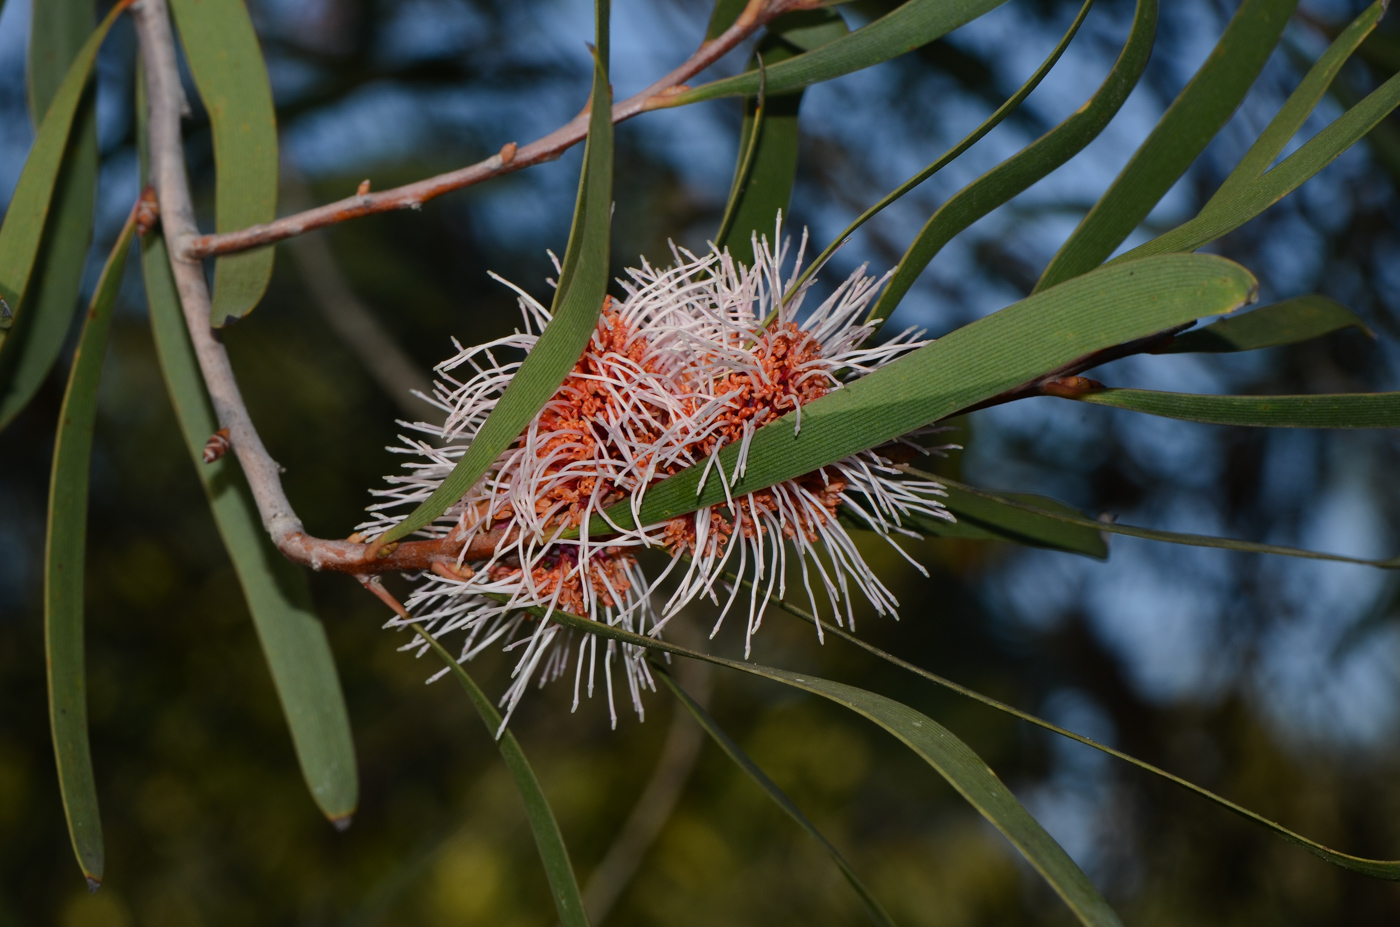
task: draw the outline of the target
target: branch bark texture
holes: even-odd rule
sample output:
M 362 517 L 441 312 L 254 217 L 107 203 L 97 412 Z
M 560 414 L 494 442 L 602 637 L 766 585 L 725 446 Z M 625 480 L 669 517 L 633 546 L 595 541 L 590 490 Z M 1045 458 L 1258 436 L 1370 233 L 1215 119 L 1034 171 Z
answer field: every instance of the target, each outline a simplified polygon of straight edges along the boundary
M 163 231 L 167 241 L 172 272 L 193 347 L 220 426 L 228 430 L 232 446 L 252 490 L 264 526 L 280 549 L 288 537 L 302 533 L 302 527 L 282 489 L 279 465 L 270 456 L 250 419 L 225 348 L 210 325 L 210 294 L 200 259 L 185 257 L 190 239 L 198 237 L 185 164 L 180 121 L 188 106 L 179 77 L 173 32 L 166 0 L 142 0 L 131 8 L 146 78 L 151 182 L 158 198 Z

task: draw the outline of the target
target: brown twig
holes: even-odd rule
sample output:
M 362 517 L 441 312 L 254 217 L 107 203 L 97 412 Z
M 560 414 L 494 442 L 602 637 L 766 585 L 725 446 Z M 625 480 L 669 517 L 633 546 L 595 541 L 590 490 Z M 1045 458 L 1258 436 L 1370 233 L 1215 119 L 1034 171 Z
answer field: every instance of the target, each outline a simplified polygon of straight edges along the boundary
M 430 198 L 492 176 L 554 158 L 586 136 L 586 113 L 542 139 L 521 148 L 510 142 L 498 155 L 478 165 L 382 193 L 359 193 L 349 200 L 294 215 L 263 226 L 221 236 L 200 236 L 195 222 L 181 136 L 180 119 L 189 110 L 177 69 L 175 46 L 166 0 L 143 0 L 132 8 L 146 78 L 151 176 L 181 306 L 199 366 L 221 429 L 225 429 L 251 490 L 262 521 L 273 541 L 289 559 L 314 569 L 344 572 L 361 577 L 394 571 L 432 570 L 435 563 L 455 567 L 462 545 L 449 539 L 405 542 L 376 556 L 369 546 L 357 542 L 320 539 L 306 534 L 281 485 L 279 464 L 270 456 L 249 416 L 225 349 L 210 324 L 210 295 L 201 260 L 205 256 L 260 246 L 360 215 L 419 205 Z M 714 62 L 754 31 L 784 11 L 812 6 L 814 0 L 751 0 L 741 15 L 723 35 L 706 43 L 680 67 L 639 94 L 614 107 L 614 120 L 626 119 L 647 109 L 654 99 L 675 91 L 685 80 Z M 491 550 L 468 551 L 468 560 L 488 557 L 500 539 L 487 534 L 473 544 L 492 543 Z
M 417 209 L 430 199 L 508 173 L 558 158 L 564 151 L 586 138 L 588 113 L 586 109 L 569 122 L 545 136 L 522 147 L 510 141 L 497 154 L 470 166 L 378 193 L 358 192 L 352 197 L 241 230 L 221 234 L 199 235 L 192 228 L 189 236 L 171 240 L 171 252 L 192 260 L 268 245 L 319 228 L 366 215 L 405 209 Z M 667 96 L 685 89 L 684 82 L 706 68 L 780 13 L 817 6 L 817 0 L 752 0 L 727 31 L 702 45 L 683 64 L 637 94 L 612 106 L 614 124 L 656 107 Z
M 470 563 L 490 559 L 501 544 L 513 541 L 516 534 L 495 530 L 478 535 L 466 545 L 455 532 L 442 539 L 407 541 L 387 545 L 381 549 L 382 556 L 373 556 L 373 547 L 357 537 L 345 540 L 332 540 L 313 537 L 299 531 L 286 535 L 277 543 L 282 553 L 294 562 L 318 571 L 337 572 L 363 577 L 394 572 L 443 571 L 455 578 L 465 578 L 467 574 L 456 567 L 459 558 Z

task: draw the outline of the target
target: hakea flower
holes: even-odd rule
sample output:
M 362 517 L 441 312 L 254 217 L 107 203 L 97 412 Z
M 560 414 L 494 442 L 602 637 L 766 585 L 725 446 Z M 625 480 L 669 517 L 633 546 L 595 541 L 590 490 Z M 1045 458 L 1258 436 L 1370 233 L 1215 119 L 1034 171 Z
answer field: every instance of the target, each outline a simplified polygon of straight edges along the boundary
M 742 586 L 725 577 L 748 577 L 746 649 L 772 596 L 784 597 L 789 555 L 795 556 L 814 613 L 818 586 L 836 614 L 850 620 L 853 586 L 882 614 L 894 614 L 896 599 L 862 559 L 840 516 L 890 538 L 910 514 L 947 519 L 937 484 L 905 478 L 881 452 L 864 451 L 796 479 L 735 497 L 728 487 L 745 472 L 748 444 L 758 428 L 790 412 L 799 431 L 803 406 L 922 344 L 912 329 L 879 345 L 863 346 L 874 327 L 861 320 L 882 281 L 858 269 L 817 308 L 803 316 L 807 284 L 796 286 L 805 236 L 788 279 L 781 273 L 788 247 L 777 228 L 777 248 L 755 238 L 756 265 L 749 269 L 718 249 L 701 256 L 674 247 L 671 267 L 630 269 L 621 300 L 606 299 L 595 333 L 571 373 L 518 439 L 459 503 L 419 534 L 467 542 L 490 532 L 500 539 L 489 559 L 422 576 L 406 607 L 435 637 L 463 630 L 462 661 L 498 644 L 521 652 L 503 703 L 507 720 L 533 678 L 543 684 L 573 669 L 575 709 L 585 675 L 591 697 L 600 660 L 614 726 L 613 667 L 617 659 L 639 716 L 643 689 L 655 689 L 643 649 L 583 634 L 576 642 L 546 615 L 558 609 L 655 637 L 684 606 L 700 597 L 722 605 L 712 636 L 740 597 Z M 408 439 L 394 451 L 413 456 L 404 475 L 390 476 L 362 530 L 370 537 L 385 530 L 432 493 L 465 451 L 521 364 L 498 356 L 530 351 L 551 316 L 524 291 L 497 277 L 518 294 L 525 330 L 483 345 L 463 349 L 441 365 L 432 402 L 448 415 L 444 425 L 410 425 L 432 440 Z M 624 499 L 639 507 L 648 486 L 696 464 L 725 487 L 725 502 L 669 521 L 589 538 L 589 518 Z M 670 553 L 670 564 L 652 580 L 642 574 L 635 552 L 649 546 Z M 673 593 L 657 608 L 651 595 L 673 571 L 681 575 Z M 741 447 L 733 473 L 725 473 L 717 454 L 735 442 Z M 542 606 L 545 619 L 519 610 Z

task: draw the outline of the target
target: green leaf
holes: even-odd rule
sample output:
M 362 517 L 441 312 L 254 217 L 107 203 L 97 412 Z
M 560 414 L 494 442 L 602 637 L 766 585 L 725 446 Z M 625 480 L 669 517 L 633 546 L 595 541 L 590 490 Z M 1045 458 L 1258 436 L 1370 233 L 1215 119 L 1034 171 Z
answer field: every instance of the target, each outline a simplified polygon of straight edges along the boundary
M 112 9 L 79 50 L 46 112 L 0 228 L 0 295 L 11 307 L 17 328 L 26 309 L 26 296 L 54 193 L 64 162 L 73 123 L 83 98 L 95 56 L 112 23 L 124 7 L 118 6 Z M 0 328 L 0 349 L 8 340 L 5 330 Z
M 101 275 L 75 353 L 59 418 L 50 485 L 44 585 L 45 597 L 45 640 L 50 716 L 59 781 L 68 827 L 78 861 L 92 890 L 101 883 L 104 865 L 103 839 L 88 735 L 84 647 L 84 571 L 90 464 L 99 384 L 115 305 L 134 230 L 136 214 L 134 210 L 121 231 Z
M 1054 511 L 1089 521 L 1081 512 L 1057 500 L 1032 494 L 1008 493 L 1003 496 L 991 493 L 972 494 L 957 486 L 945 484 L 944 506 L 957 518 L 956 524 L 929 518 L 916 518 L 910 526 L 928 535 L 976 540 L 999 540 L 1081 554 L 1104 560 L 1108 555 L 1107 544 L 1099 530 L 1044 517 L 1029 509 Z
M 82 94 L 50 198 L 48 223 L 43 233 L 21 312 L 8 332 L 0 329 L 0 429 L 4 428 L 31 400 L 49 374 L 62 349 L 78 306 L 84 266 L 90 242 L 95 205 L 98 158 L 95 95 L 90 89 Z M 29 103 L 37 125 L 52 103 L 75 56 L 92 33 L 96 19 L 92 0 L 53 0 L 35 5 L 32 13 L 29 55 Z
M 986 173 L 953 196 L 934 213 L 907 250 L 871 313 L 872 320 L 886 320 L 926 267 L 948 242 L 983 216 L 1014 198 L 1077 154 L 1103 131 L 1136 85 L 1148 61 L 1154 43 L 1159 0 L 1138 0 L 1129 36 L 1109 74 L 1090 100 L 1064 121 L 1017 154 Z
M 1182 334 L 1156 353 L 1220 353 L 1253 350 L 1298 343 L 1348 328 L 1357 328 L 1374 338 L 1374 334 L 1356 314 L 1336 301 L 1320 295 L 1308 295 L 1265 306 Z
M 468 695 L 490 734 L 494 737 L 524 805 L 529 823 L 548 879 L 559 920 L 563 927 L 587 927 L 588 922 L 582 899 L 566 846 L 551 808 L 540 784 L 513 733 L 505 727 L 501 716 L 489 699 L 465 670 L 439 642 L 418 624 L 410 624 L 413 629 L 443 661 Z
M 1111 908 L 1068 855 L 1033 818 L 998 777 L 965 743 L 932 719 L 899 702 L 843 683 L 752 663 L 726 659 L 637 634 L 554 609 L 549 620 L 571 629 L 646 648 L 706 661 L 821 696 L 867 718 L 897 738 L 933 767 L 950 785 L 1009 840 L 1069 906 L 1081 923 L 1098 927 L 1121 924 Z M 524 609 L 539 616 L 544 608 Z
M 202 380 L 183 319 L 163 237 L 153 232 L 142 240 L 142 259 L 148 305 L 158 358 L 191 458 L 203 484 L 221 536 L 233 562 L 287 721 L 301 769 L 317 805 L 337 827 L 347 826 L 358 801 L 358 782 L 350 724 L 334 661 L 324 629 L 315 615 L 305 573 L 281 555 L 265 532 L 243 473 L 229 456 L 207 465 L 201 460 L 205 442 L 219 427 Z
M 999 499 L 1004 505 L 1019 508 L 1045 518 L 1102 532 L 1168 543 L 1253 553 L 1271 554 L 1308 559 L 1357 564 L 1386 569 L 1400 568 L 1400 556 L 1383 559 L 1360 558 L 1284 546 L 1259 543 L 1212 536 L 1165 531 L 1092 520 L 1059 508 L 1043 508 L 1014 499 L 1007 495 L 996 495 L 944 477 L 923 472 L 911 467 L 903 467 L 907 472 L 939 482 L 950 490 L 957 489 L 979 497 Z
M 1026 299 L 947 335 L 803 407 L 801 433 L 794 435 L 795 416 L 791 413 L 756 430 L 750 442 L 744 476 L 728 484 L 735 497 L 802 475 L 857 452 L 880 445 L 910 431 L 1060 369 L 1089 354 L 1189 322 L 1197 317 L 1229 311 L 1253 298 L 1258 284 L 1244 268 L 1216 256 L 1193 255 L 1194 262 L 1155 260 L 1103 268 Z M 697 493 L 706 466 L 692 466 L 649 489 L 640 507 L 641 524 L 655 524 L 726 499 L 723 480 L 708 480 Z M 607 519 L 624 528 L 634 525 L 630 500 L 623 500 L 590 523 L 589 536 L 603 536 L 609 531 Z M 718 458 L 726 473 L 734 473 L 739 444 L 724 447 Z
M 827 246 L 800 276 L 790 291 L 794 291 L 818 269 L 825 265 L 827 260 L 855 231 L 885 208 L 931 177 L 962 154 L 999 124 L 1024 101 L 1040 83 L 1058 61 L 1078 31 L 1095 0 L 1085 0 L 1074 20 L 1057 45 L 1037 70 L 1017 91 L 977 128 L 933 162 L 921 170 L 864 212 Z
M 1285 160 L 1233 194 L 1216 202 L 1208 211 L 1117 258 L 1114 262 L 1151 254 L 1194 250 L 1245 224 L 1301 185 L 1363 137 L 1400 104 L 1400 75 L 1398 73 L 1321 131 Z
M 860 880 L 851 866 L 840 853 L 790 799 L 719 725 L 707 711 L 687 693 L 663 667 L 653 664 L 653 673 L 661 678 L 695 719 L 737 766 L 747 773 L 775 804 L 797 823 L 804 831 L 821 845 L 858 895 L 872 923 L 893 927 L 894 922 Z
M 1370 34 L 1385 11 L 1388 0 L 1378 0 L 1357 17 L 1334 41 L 1307 73 L 1242 159 L 1203 208 L 1202 213 L 1238 192 L 1265 172 L 1287 144 L 1302 127 L 1343 66 L 1366 37 Z
M 588 134 L 573 224 L 551 310 L 552 318 L 463 456 L 433 494 L 403 520 L 379 539 L 379 543 L 394 542 L 433 522 L 462 497 L 512 443 L 559 387 L 582 353 L 596 328 L 606 291 L 609 260 L 609 233 L 612 201 L 613 133 L 606 59 L 596 55 Z M 598 48 L 605 48 L 606 24 L 600 23 Z
M 728 248 L 736 260 L 747 265 L 753 265 L 752 237 L 773 230 L 776 216 L 787 211 L 796 175 L 799 141 L 798 115 L 803 91 L 769 96 L 761 83 L 759 98 L 746 100 L 739 147 L 740 155 L 727 207 L 715 241 L 720 248 Z M 785 14 L 768 25 L 768 35 L 759 43 L 749 69 L 770 67 L 807 50 L 825 45 L 849 33 L 844 20 L 833 10 L 814 10 Z
M 1298 0 L 1243 0 L 1212 52 L 1112 184 L 1047 266 L 1036 286 L 1037 291 L 1084 273 L 1103 262 L 1137 227 L 1232 116 L 1279 41 Z
M 243 0 L 169 0 L 190 70 L 211 122 L 216 173 L 216 228 L 221 234 L 275 219 L 278 178 L 277 129 L 271 89 L 256 33 Z M 238 321 L 256 306 L 266 289 L 272 273 L 274 249 L 270 246 L 216 258 L 210 322 L 217 327 Z
M 909 0 L 892 12 L 844 37 L 769 68 L 766 78 L 768 94 L 782 94 L 869 67 L 927 44 L 1001 5 L 1006 0 Z M 740 75 L 703 84 L 686 92 L 655 98 L 647 104 L 653 108 L 677 106 L 729 96 L 757 94 L 760 76 L 753 71 Z M 717 8 L 711 23 L 721 21 Z
M 940 686 L 1039 727 L 1086 745 L 1169 781 L 1287 839 L 1318 857 L 1348 870 L 1388 880 L 1400 880 L 1400 862 L 1364 858 L 1342 853 L 1300 835 L 1252 811 L 1202 787 L 1151 764 L 963 686 L 899 658 L 862 640 L 843 628 L 834 626 L 783 600 L 777 600 L 777 605 L 797 618 L 820 627 L 826 633 L 848 642 L 885 661 L 931 681 Z
M 1062 398 L 1159 416 L 1211 424 L 1281 428 L 1400 428 L 1400 392 L 1360 394 L 1285 395 L 1261 396 L 1207 395 L 1110 388 Z

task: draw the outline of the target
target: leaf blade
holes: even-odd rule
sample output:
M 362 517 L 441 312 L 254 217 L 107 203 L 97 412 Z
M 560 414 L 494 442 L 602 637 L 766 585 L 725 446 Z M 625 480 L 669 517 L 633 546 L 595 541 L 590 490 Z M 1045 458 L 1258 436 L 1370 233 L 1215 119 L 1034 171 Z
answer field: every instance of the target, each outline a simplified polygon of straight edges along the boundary
M 1228 311 L 1253 298 L 1257 284 L 1246 270 L 1215 256 L 1193 255 L 1201 264 L 1137 263 L 1117 274 L 1104 267 L 1031 297 L 955 331 L 803 407 L 801 432 L 793 436 L 795 416 L 791 413 L 759 428 L 749 444 L 745 474 L 728 485 L 735 496 L 803 475 L 849 455 L 873 447 L 1039 377 L 1091 353 L 1186 323 L 1194 317 Z M 705 466 L 692 466 L 648 489 L 638 513 L 641 524 L 655 524 L 726 499 L 721 480 L 710 480 L 697 492 Z M 623 500 L 590 522 L 589 536 L 606 536 L 610 522 L 624 528 L 634 527 L 632 500 Z M 740 447 L 733 443 L 720 452 L 719 465 L 732 474 Z
M 1400 882 L 1400 861 L 1371 859 L 1343 853 L 1305 837 L 1226 798 L 1154 765 L 963 686 L 893 655 L 863 640 L 846 630 L 816 618 L 801 608 L 780 599 L 775 604 L 795 617 L 821 627 L 824 633 L 833 635 L 885 661 L 931 681 L 940 686 L 1022 720 L 1100 751 L 1173 783 L 1206 799 L 1257 825 L 1262 826 L 1324 860 L 1354 872 Z
M 194 82 L 208 113 L 212 130 L 216 177 L 216 229 L 222 233 L 273 220 L 276 216 L 278 176 L 278 149 L 276 121 L 270 84 L 253 23 L 242 0 L 169 0 Z M 240 320 L 258 304 L 270 281 L 275 251 L 269 246 L 216 258 L 210 320 L 216 327 Z
M 1379 124 L 1400 102 L 1400 74 L 1396 74 L 1318 133 L 1285 160 L 1230 196 L 1219 200 L 1212 209 L 1114 259 L 1111 263 L 1152 254 L 1192 251 L 1240 227 L 1286 196 L 1324 168 Z
M 975 129 L 947 151 L 864 212 L 842 231 L 818 256 L 798 279 L 796 286 L 808 279 L 855 231 L 888 206 L 931 177 L 964 153 L 999 124 L 1029 96 L 1059 60 L 1077 33 L 1095 0 L 1084 0 L 1082 7 L 1059 42 L 1039 67 L 1014 94 Z
M 60 414 L 50 481 L 44 579 L 45 619 L 44 624 L 50 720 L 60 789 L 70 836 L 82 871 L 93 889 L 102 882 L 104 863 L 104 848 L 88 732 L 84 644 L 84 573 L 90 466 L 99 385 L 112 318 L 135 225 L 134 209 L 117 239 L 102 272 L 75 353 Z
M 746 773 L 772 801 L 801 827 L 804 831 L 821 845 L 857 894 L 872 923 L 893 927 L 894 922 L 860 880 L 851 865 L 803 813 L 791 799 L 717 723 L 704 707 L 692 698 L 664 668 L 654 664 L 651 671 L 661 678 L 700 725 L 740 769 Z
M 541 786 L 512 731 L 503 727 L 501 716 L 489 699 L 467 672 L 436 639 L 418 624 L 410 623 L 413 629 L 443 661 L 468 695 L 489 733 L 493 736 L 524 804 L 533 835 L 545 869 L 560 922 L 565 927 L 587 927 L 588 921 L 576 878 L 556 819 Z
M 1155 353 L 1221 353 L 1254 350 L 1287 345 L 1309 340 L 1349 328 L 1356 328 L 1374 339 L 1374 334 L 1361 318 L 1341 304 L 1327 297 L 1315 294 L 1296 298 L 1265 306 L 1182 334 Z
M 1342 67 L 1372 31 L 1385 11 L 1388 0 L 1378 0 L 1364 10 L 1333 42 L 1306 74 L 1265 129 L 1201 210 L 1208 211 L 1221 201 L 1227 199 L 1264 173 L 1291 138 L 1297 133 L 1330 86 Z
M 1298 0 L 1243 0 L 1208 58 L 1178 96 L 1111 185 L 1048 264 L 1036 286 L 1038 291 L 1083 273 L 1102 263 L 1145 218 L 1235 112 L 1279 41 Z
M 767 73 L 767 93 L 782 94 L 866 68 L 927 44 L 1001 5 L 1006 0 L 909 0 L 895 10 L 842 38 L 774 66 Z M 648 104 L 653 107 L 671 107 L 729 96 L 757 94 L 759 82 L 757 73 L 748 73 L 706 83 L 687 91 L 658 98 Z
M 936 210 L 901 258 L 890 281 L 871 312 L 871 319 L 886 320 L 926 267 L 948 242 L 971 224 L 1024 191 L 1077 154 L 1103 131 L 1137 84 L 1148 61 L 1155 37 L 1159 0 L 1138 0 L 1128 37 L 1109 74 L 1091 98 L 1072 115 L 1030 145 L 963 188 Z
M 568 375 L 594 332 L 607 288 L 613 164 L 613 132 L 606 61 L 596 54 L 588 133 L 573 224 L 554 299 L 551 320 L 458 463 L 431 495 L 402 521 L 379 538 L 379 545 L 396 541 L 433 522 L 465 494 L 524 429 Z M 606 25 L 599 31 L 599 48 L 606 49 Z
M 228 457 L 206 465 L 202 460 L 203 443 L 218 427 L 185 330 L 165 243 L 158 233 L 150 233 L 142 241 L 142 261 L 148 304 L 159 363 L 189 452 L 210 503 L 218 530 L 235 568 L 286 719 L 301 770 L 316 804 L 336 826 L 346 826 L 358 802 L 358 781 L 350 723 L 329 642 L 315 613 L 304 572 L 281 556 L 264 531 L 242 472 Z
M 568 628 L 645 648 L 698 659 L 819 695 L 867 718 L 910 747 L 1012 843 L 1065 902 L 1081 923 L 1095 927 L 1119 927 L 1121 921 L 1069 856 L 1026 810 L 996 775 L 963 741 L 932 719 L 892 699 L 834 681 L 749 662 L 736 661 L 692 650 L 554 609 L 549 619 Z M 542 607 L 525 610 L 541 615 Z
M 1162 542 L 1250 553 L 1268 554 L 1362 565 L 1385 569 L 1400 569 L 1400 556 L 1381 559 L 1369 559 L 1214 536 L 1167 531 L 1120 524 L 1110 521 L 1097 521 L 1058 510 L 1041 508 L 1012 498 L 1004 494 L 999 495 L 941 476 L 925 473 L 915 468 L 904 467 L 909 473 L 937 481 L 949 488 L 956 488 L 978 496 L 999 498 L 1003 504 L 1034 512 L 1046 518 L 1097 530 L 1106 533 Z
M 35 261 L 75 116 L 79 108 L 97 51 L 124 3 L 113 8 L 83 44 L 64 77 L 44 118 L 11 199 L 0 229 L 0 295 L 11 307 L 17 322 L 22 312 Z M 7 339 L 0 329 L 0 350 Z
M 1056 510 L 1088 520 L 1083 514 L 1064 504 L 1047 497 L 1013 493 L 1003 495 L 991 493 L 974 494 L 940 479 L 946 494 L 943 503 L 958 520 L 953 524 L 934 519 L 916 519 L 912 526 L 926 534 L 982 540 L 999 540 L 1080 554 L 1103 560 L 1108 558 L 1108 548 L 1101 532 L 1095 529 L 1042 517 L 1027 508 Z
M 47 219 L 23 301 L 26 305 L 8 332 L 0 331 L 0 429 L 5 428 L 32 399 L 47 378 L 61 352 L 79 305 L 83 270 L 91 238 L 96 199 L 98 147 L 94 91 L 81 94 L 51 196 Z M 70 66 L 96 24 L 92 0 L 52 0 L 36 5 L 32 12 L 29 63 L 30 110 L 39 126 Z
M 799 148 L 799 113 L 803 90 L 770 96 L 761 78 L 767 67 L 790 59 L 803 50 L 819 47 L 850 33 L 839 13 L 829 9 L 790 13 L 779 17 L 767 26 L 769 34 L 759 43 L 749 67 L 760 69 L 760 97 L 746 101 L 740 137 L 739 157 L 727 207 L 715 243 L 722 249 L 728 248 L 735 259 L 749 266 L 753 263 L 752 237 L 774 227 L 775 216 L 787 213 L 796 176 Z
M 1068 398 L 1087 403 L 1175 419 L 1208 424 L 1280 428 L 1400 428 L 1400 392 L 1341 394 L 1251 396 L 1193 394 L 1134 389 L 1108 388 Z

